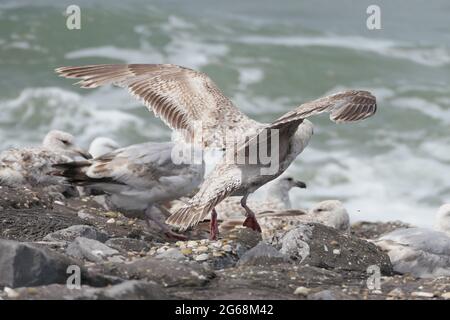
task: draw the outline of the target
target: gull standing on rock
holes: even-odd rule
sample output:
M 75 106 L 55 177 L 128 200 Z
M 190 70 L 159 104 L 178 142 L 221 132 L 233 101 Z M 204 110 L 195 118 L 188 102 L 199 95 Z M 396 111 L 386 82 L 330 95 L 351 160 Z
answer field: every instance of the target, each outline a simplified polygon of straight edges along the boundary
M 190 147 L 169 142 L 158 143 L 154 142 L 149 142 L 121 148 L 88 161 L 79 161 L 53 165 L 56 170 L 52 174 L 64 177 L 70 182 L 78 186 L 88 186 L 96 190 L 100 190 L 110 195 L 106 199 L 109 208 L 118 210 L 128 217 L 152 220 L 165 232 L 167 236 L 179 239 L 185 239 L 185 237 L 171 231 L 168 226 L 159 220 L 152 209 L 156 207 L 162 211 L 166 210 L 160 204 L 191 194 L 199 186 L 203 179 L 204 169 L 204 163 L 199 159 L 193 159 L 176 158 L 186 150 L 190 152 Z
M 52 186 L 62 190 L 66 187 L 60 186 L 63 179 L 49 175 L 53 164 L 68 162 L 77 159 L 86 159 L 91 158 L 90 154 L 74 144 L 74 138 L 71 134 L 57 130 L 51 130 L 45 137 L 41 146 L 19 149 L 12 149 L 6 150 L 0 153 L 0 186 L 8 186 L 12 187 L 21 186 L 32 187 L 37 186 L 41 186 L 45 187 Z
M 398 229 L 380 237 L 375 243 L 383 249 L 387 251 L 393 265 L 395 271 L 401 273 L 408 273 L 414 276 L 424 278 L 443 276 L 450 276 L 450 204 L 444 204 L 439 209 L 435 219 L 435 230 L 424 228 L 414 228 Z
M 139 99 L 171 128 L 180 131 L 187 142 L 192 142 L 206 148 L 225 148 L 225 155 L 201 185 L 197 194 L 184 206 L 167 219 L 168 223 L 183 230 L 196 225 L 211 212 L 211 239 L 217 238 L 218 231 L 216 206 L 228 196 L 242 196 L 241 204 L 247 215 L 244 225 L 261 232 L 254 213 L 247 205 L 247 197 L 263 185 L 281 175 L 302 151 L 307 145 L 313 133 L 313 126 L 308 117 L 325 112 L 330 113 L 330 120 L 339 123 L 350 122 L 364 119 L 373 115 L 376 110 L 376 99 L 370 92 L 357 90 L 344 91 L 303 104 L 269 124 L 261 123 L 249 118 L 238 109 L 234 105 L 205 73 L 172 64 L 132 64 L 118 65 L 110 64 L 59 68 L 55 70 L 63 77 L 81 79 L 78 83 L 85 88 L 93 88 L 108 84 L 112 84 L 127 88 L 130 93 Z M 259 157 L 255 163 L 255 142 L 258 150 L 272 150 L 269 163 Z

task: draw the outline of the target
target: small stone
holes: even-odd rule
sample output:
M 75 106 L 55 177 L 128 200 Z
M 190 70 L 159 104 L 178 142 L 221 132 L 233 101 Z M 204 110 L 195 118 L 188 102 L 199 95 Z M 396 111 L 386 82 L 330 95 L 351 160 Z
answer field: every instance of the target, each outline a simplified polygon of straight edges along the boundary
M 166 250 L 166 248 L 162 247 L 160 249 L 159 247 L 156 251 L 156 253 L 160 254 L 165 252 Z
M 189 248 L 193 248 L 198 246 L 197 242 L 195 241 L 188 241 L 187 246 Z
M 104 216 L 110 218 L 116 218 L 120 215 L 117 212 L 109 211 L 105 213 L 104 212 Z
M 90 214 L 84 211 L 85 210 L 81 210 L 79 211 L 78 211 L 77 215 L 80 219 L 87 220 L 95 218 Z
M 333 249 L 333 254 L 336 255 L 340 255 L 341 251 L 338 249 Z
M 170 248 L 168 249 L 162 253 L 161 253 L 156 256 L 157 259 L 163 259 L 180 260 L 184 260 L 185 258 L 185 256 L 179 249 L 175 248 Z
M 208 247 L 204 246 L 201 246 L 197 248 L 196 251 L 196 252 L 203 253 L 208 251 Z
M 181 248 L 181 253 L 185 255 L 189 255 L 192 254 L 192 249 L 188 248 L 183 248 L 182 250 Z
M 308 288 L 301 286 L 299 287 L 297 287 L 294 292 L 295 295 L 304 296 L 306 297 L 309 293 L 311 290 Z
M 126 224 L 124 222 L 119 220 L 120 221 L 116 221 L 116 225 L 120 225 L 119 226 Z
M 386 295 L 393 297 L 404 297 L 405 295 L 401 288 L 396 288 L 392 290 Z
M 450 292 L 445 292 L 447 293 L 443 293 L 442 292 L 441 297 L 445 299 L 450 299 Z
M 219 251 L 213 251 L 213 256 L 216 257 L 220 257 L 224 255 L 225 254 Z
M 109 224 L 113 224 L 117 221 L 113 218 L 111 218 L 107 220 L 106 223 Z
M 11 288 L 7 287 L 5 287 L 3 291 L 5 292 L 8 298 L 13 298 L 11 299 L 17 298 L 21 295 L 15 290 Z
M 208 254 L 204 253 L 202 254 L 201 254 L 195 257 L 195 260 L 198 261 L 204 261 L 208 259 Z
M 411 296 L 415 297 L 430 298 L 434 297 L 434 294 L 429 292 L 413 292 L 412 291 Z
M 227 244 L 228 245 L 224 245 L 222 248 L 222 250 L 226 252 L 230 252 L 232 251 L 232 247 L 231 246 Z

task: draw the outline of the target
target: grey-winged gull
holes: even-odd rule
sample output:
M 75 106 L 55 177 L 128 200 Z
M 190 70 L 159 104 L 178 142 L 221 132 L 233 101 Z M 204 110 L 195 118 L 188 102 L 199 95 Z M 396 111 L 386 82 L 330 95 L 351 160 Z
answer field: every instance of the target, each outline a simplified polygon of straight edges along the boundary
M 313 133 L 313 124 L 305 118 L 325 112 L 330 113 L 330 120 L 339 123 L 350 122 L 368 118 L 376 112 L 376 99 L 369 91 L 350 90 L 337 93 L 303 104 L 269 124 L 258 122 L 246 116 L 228 99 L 205 73 L 172 64 L 130 64 L 118 65 L 110 64 L 59 68 L 55 70 L 63 77 L 81 79 L 78 83 L 84 88 L 93 88 L 108 84 L 112 84 L 127 88 L 130 93 L 142 101 L 156 116 L 161 118 L 170 128 L 180 131 L 186 141 L 206 147 L 226 148 L 225 155 L 201 185 L 197 194 L 184 206 L 167 219 L 167 222 L 183 230 L 196 225 L 211 212 L 211 238 L 216 238 L 218 233 L 216 205 L 229 196 L 242 196 L 241 204 L 246 212 L 245 226 L 261 231 L 253 211 L 247 206 L 247 197 L 261 186 L 281 175 L 307 145 Z M 269 162 L 259 156 L 263 153 L 253 151 L 258 150 L 276 150 L 270 156 Z
M 72 162 L 54 165 L 56 170 L 53 174 L 65 177 L 70 182 L 79 186 L 88 186 L 97 190 L 101 190 L 110 195 L 106 200 L 110 208 L 118 210 L 128 217 L 136 217 L 147 220 L 153 220 L 170 237 L 181 239 L 186 238 L 171 231 L 166 224 L 160 221 L 155 215 L 154 206 L 163 211 L 162 203 L 176 199 L 189 194 L 199 186 L 203 179 L 204 165 L 202 159 L 191 159 L 183 158 L 183 150 L 178 148 L 191 148 L 187 146 L 182 146 L 169 142 L 146 142 L 148 143 L 137 144 L 122 148 L 87 161 Z M 180 158 L 174 153 L 181 154 Z
M 120 148 L 120 146 L 117 142 L 110 138 L 106 137 L 96 137 L 91 143 L 88 150 L 94 159 L 95 158 L 107 153 L 111 152 L 119 148 Z
M 415 227 L 414 228 L 398 229 L 380 237 L 375 243 L 383 249 L 387 251 L 396 272 L 413 274 L 411 275 L 424 278 L 444 276 L 450 276 L 450 204 L 444 204 L 439 209 L 435 219 L 435 230 Z
M 57 130 L 51 130 L 45 137 L 41 146 L 24 148 L 15 148 L 4 151 L 0 153 L 0 185 L 7 186 L 24 186 L 28 187 L 41 186 L 61 186 L 62 179 L 48 174 L 52 169 L 53 164 L 71 161 L 78 159 L 87 159 L 91 157 L 88 152 L 75 145 L 74 138 L 71 134 Z

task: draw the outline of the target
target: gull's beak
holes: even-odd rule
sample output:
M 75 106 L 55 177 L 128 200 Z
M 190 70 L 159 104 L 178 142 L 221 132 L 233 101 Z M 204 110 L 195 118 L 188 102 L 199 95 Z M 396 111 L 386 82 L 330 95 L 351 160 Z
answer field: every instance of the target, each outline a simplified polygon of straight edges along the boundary
M 75 154 L 79 155 L 84 158 L 87 159 L 92 159 L 92 155 L 88 152 L 80 148 L 79 148 L 76 147 L 72 149 Z
M 295 186 L 301 188 L 305 188 L 307 187 L 305 183 L 301 181 L 296 181 L 295 184 Z

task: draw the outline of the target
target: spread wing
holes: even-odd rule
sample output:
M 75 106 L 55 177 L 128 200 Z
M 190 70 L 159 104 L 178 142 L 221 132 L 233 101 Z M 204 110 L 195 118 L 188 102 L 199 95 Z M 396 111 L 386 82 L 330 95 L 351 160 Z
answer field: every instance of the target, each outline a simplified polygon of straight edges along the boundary
M 161 118 L 170 128 L 179 131 L 186 141 L 196 143 L 206 147 L 216 147 L 223 148 L 225 144 L 225 130 L 239 134 L 247 128 L 259 124 L 238 110 L 230 100 L 225 96 L 211 79 L 204 73 L 179 66 L 170 64 L 129 64 L 121 65 L 110 64 L 106 65 L 93 65 L 74 67 L 62 67 L 55 70 L 60 75 L 67 78 L 81 79 L 77 84 L 84 88 L 93 88 L 108 84 L 112 84 L 122 87 L 127 88 L 130 93 L 144 103 L 156 116 Z
M 326 112 L 330 114 L 330 119 L 337 123 L 341 123 L 352 122 L 365 119 L 375 114 L 377 108 L 376 99 L 370 92 L 358 90 L 349 90 L 330 95 L 301 105 L 295 109 L 288 112 L 270 124 L 266 126 L 240 147 L 236 151 L 248 153 L 249 146 L 253 143 L 270 143 L 271 135 L 271 129 L 279 129 L 279 139 L 287 138 L 294 133 L 303 120 L 311 116 Z

